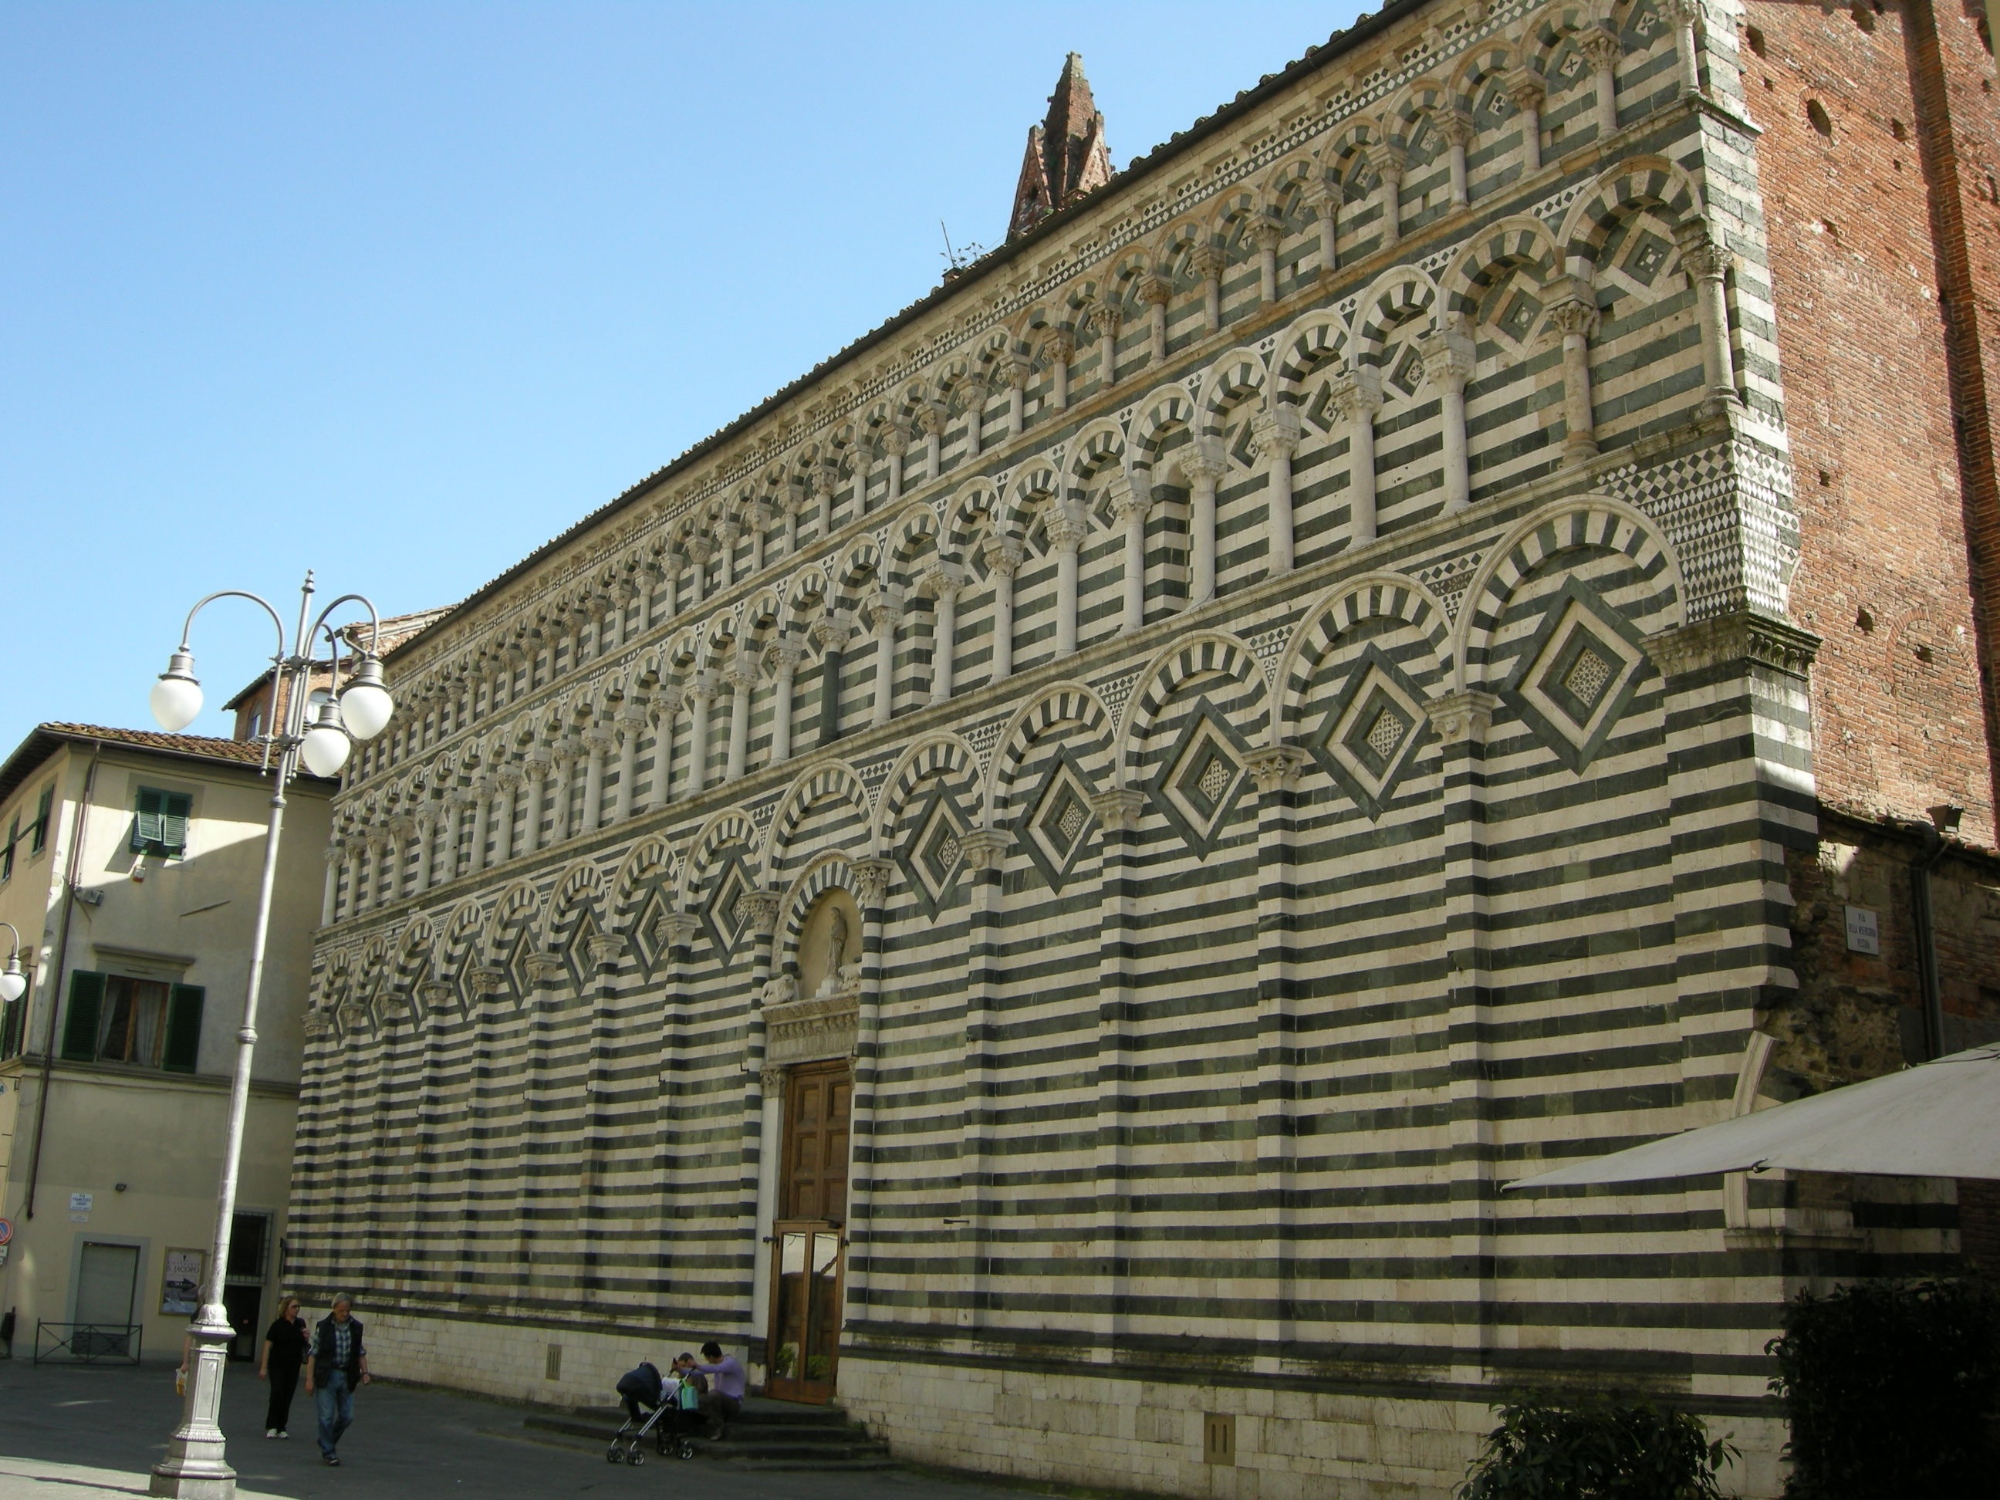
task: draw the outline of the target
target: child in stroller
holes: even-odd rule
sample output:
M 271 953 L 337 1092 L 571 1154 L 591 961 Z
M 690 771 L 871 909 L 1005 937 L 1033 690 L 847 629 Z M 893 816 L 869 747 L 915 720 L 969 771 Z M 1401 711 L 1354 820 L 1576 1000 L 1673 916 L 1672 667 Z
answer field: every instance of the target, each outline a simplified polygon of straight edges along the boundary
M 689 1433 L 697 1413 L 687 1410 L 697 1399 L 681 1373 L 685 1366 L 676 1360 L 674 1376 L 664 1380 L 655 1364 L 644 1362 L 621 1378 L 616 1388 L 628 1415 L 607 1451 L 608 1462 L 640 1466 L 645 1461 L 641 1446 L 648 1434 L 653 1436 L 657 1453 L 664 1457 L 670 1452 L 685 1460 L 695 1455 Z M 691 1364 L 691 1356 L 682 1355 Z

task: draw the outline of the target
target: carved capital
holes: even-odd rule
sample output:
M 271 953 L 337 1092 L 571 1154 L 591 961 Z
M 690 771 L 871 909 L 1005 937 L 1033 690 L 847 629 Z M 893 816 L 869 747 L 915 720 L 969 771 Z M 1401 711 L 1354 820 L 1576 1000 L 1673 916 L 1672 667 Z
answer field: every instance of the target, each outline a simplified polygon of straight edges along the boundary
M 744 892 L 738 899 L 737 908 L 743 917 L 744 931 L 760 939 L 769 937 L 775 930 L 781 898 L 777 893 L 765 891 Z
M 1475 353 L 1472 339 L 1457 328 L 1447 327 L 1432 330 L 1419 341 L 1422 362 L 1427 382 L 1443 390 L 1461 391 L 1474 369 Z
M 1141 301 L 1148 304 L 1164 306 L 1172 297 L 1172 287 L 1169 281 L 1157 275 L 1149 274 L 1141 279 L 1138 289 L 1138 295 Z
M 1614 67 L 1623 55 L 1624 48 L 1616 32 L 1601 24 L 1586 29 L 1577 36 L 1575 44 L 1579 50 L 1595 68 Z
M 1221 277 L 1227 266 L 1227 258 L 1223 251 L 1215 245 L 1206 243 L 1195 246 L 1190 257 L 1194 267 L 1204 278 L 1213 280 Z
M 1261 461 L 1276 457 L 1288 457 L 1295 453 L 1302 440 L 1302 424 L 1295 407 L 1284 407 L 1274 412 L 1258 412 L 1251 425 L 1251 445 L 1253 453 Z
M 602 969 L 615 967 L 627 948 L 627 939 L 620 934 L 599 933 L 588 939 L 587 948 L 593 963 Z
M 1427 704 L 1427 713 L 1434 730 L 1444 743 L 1483 742 L 1499 705 L 1498 696 L 1478 690 L 1460 690 L 1441 694 Z
M 1152 498 L 1148 488 L 1131 484 L 1120 474 L 1112 480 L 1108 492 L 1108 502 L 1113 515 L 1122 525 L 1143 524 L 1152 506 Z
M 960 836 L 961 852 L 968 868 L 976 871 L 996 868 L 1002 861 L 1012 842 L 1010 835 L 1000 829 L 976 828 Z
M 1339 420 L 1350 423 L 1363 420 L 1371 420 L 1383 403 L 1380 370 L 1373 366 L 1363 366 L 1352 369 L 1331 384 L 1329 391 L 1330 406 Z
M 1083 516 L 1067 505 L 1052 507 L 1044 522 L 1051 545 L 1062 551 L 1075 551 L 1087 538 L 1087 527 Z
M 935 562 L 924 570 L 919 583 L 920 593 L 937 600 L 955 597 L 963 587 L 965 581 L 962 569 L 955 564 Z
M 926 404 L 916 413 L 916 421 L 921 431 L 928 437 L 937 437 L 944 431 L 948 418 L 947 408 L 940 402 L 933 401 Z
M 788 636 L 768 646 L 764 657 L 770 665 L 774 673 L 779 674 L 795 671 L 804 654 L 803 646 L 795 639 Z
M 886 896 L 894 866 L 892 861 L 879 858 L 865 858 L 854 862 L 852 867 L 856 885 L 857 903 L 865 909 L 879 908 Z
M 1596 332 L 1600 319 L 1600 313 L 1592 290 L 1587 283 L 1574 279 L 1562 284 L 1558 298 L 1550 306 L 1546 315 L 1548 325 L 1559 337 L 1591 337 Z
M 825 651 L 834 652 L 844 651 L 852 635 L 851 625 L 837 614 L 829 613 L 814 621 L 809 631 L 811 639 Z
M 912 434 L 908 427 L 900 423 L 891 423 L 884 427 L 881 439 L 881 444 L 885 453 L 899 458 L 906 453 L 913 440 Z
M 1539 111 L 1546 97 L 1546 87 L 1540 76 L 1531 70 L 1523 68 L 1515 71 L 1507 76 L 1504 87 L 1510 101 L 1519 112 Z
M 1378 143 L 1368 149 L 1368 159 L 1375 172 L 1388 183 L 1400 183 L 1404 175 L 1407 162 L 1406 153 L 1400 148 L 1384 143 Z
M 1119 787 L 1097 794 L 1089 799 L 1092 810 L 1101 827 L 1107 831 L 1121 831 L 1134 827 L 1143 813 L 1146 801 L 1145 792 L 1133 788 Z
M 764 1064 L 759 1071 L 760 1088 L 766 1096 L 776 1095 L 783 1089 L 786 1075 L 786 1067 L 778 1064 Z
M 982 551 L 990 571 L 996 575 L 1011 578 L 1018 569 L 1024 557 L 1024 550 L 1021 542 L 1013 538 L 1000 535 L 987 535 L 982 544 Z
M 1648 637 L 1643 645 L 1662 675 L 1670 679 L 1732 663 L 1764 667 L 1803 681 L 1807 681 L 1821 638 L 1775 617 L 1747 611 L 1736 611 Z
M 653 935 L 655 942 L 670 950 L 683 949 L 691 942 L 699 926 L 697 918 L 688 913 L 671 911 L 662 913 L 654 920 Z
M 1724 276 L 1734 258 L 1725 243 L 1705 220 L 1691 219 L 1676 227 L 1675 237 L 1684 267 L 1692 279 L 1719 280 Z
M 1438 131 L 1450 145 L 1464 147 L 1471 141 L 1475 133 L 1474 122 L 1470 114 L 1462 110 L 1453 109 L 1442 114 L 1436 120 Z
M 1224 456 L 1200 442 L 1179 454 L 1176 461 L 1181 472 L 1191 485 L 1207 482 L 1219 482 L 1227 473 L 1227 463 Z
M 1044 346 L 1050 358 L 1059 363 L 1066 363 L 1075 356 L 1076 341 L 1072 331 L 1066 328 L 1053 331 L 1048 335 Z
M 1284 226 L 1274 218 L 1264 217 L 1255 224 L 1250 234 L 1261 250 L 1274 251 L 1280 246 L 1284 232 Z
M 892 592 L 883 591 L 872 594 L 862 607 L 863 613 L 871 627 L 878 635 L 892 632 L 900 622 L 904 611 L 902 601 Z
M 1298 746 L 1286 744 L 1255 749 L 1246 758 L 1246 765 L 1261 797 L 1291 790 L 1309 759 L 1308 752 Z
M 714 540 L 706 534 L 694 534 L 685 539 L 682 544 L 682 549 L 690 560 L 698 566 L 704 564 L 714 555 L 715 546 Z

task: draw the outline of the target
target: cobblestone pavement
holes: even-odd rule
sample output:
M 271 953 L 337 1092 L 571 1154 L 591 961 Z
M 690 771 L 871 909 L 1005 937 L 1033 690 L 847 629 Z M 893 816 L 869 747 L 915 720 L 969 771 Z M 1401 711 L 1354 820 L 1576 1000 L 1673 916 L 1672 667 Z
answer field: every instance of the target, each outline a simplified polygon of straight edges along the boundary
M 248 1366 L 231 1365 L 223 1389 L 223 1424 L 244 1500 L 273 1495 L 301 1500 L 364 1495 L 373 1500 L 445 1500 L 454 1493 L 488 1496 L 623 1495 L 699 1491 L 703 1500 L 1021 1500 L 1021 1490 L 893 1470 L 861 1473 L 734 1471 L 734 1465 L 653 1461 L 638 1469 L 608 1466 L 600 1448 L 566 1447 L 527 1438 L 521 1427 L 522 1407 L 384 1383 L 366 1387 L 356 1399 L 356 1422 L 341 1444 L 342 1467 L 329 1470 L 319 1460 L 310 1405 L 302 1390 L 294 1402 L 290 1441 L 267 1440 L 261 1435 L 266 1390 Z M 24 1359 L 0 1362 L 0 1500 L 82 1500 L 91 1494 L 140 1494 L 180 1415 L 171 1366 L 37 1367 Z

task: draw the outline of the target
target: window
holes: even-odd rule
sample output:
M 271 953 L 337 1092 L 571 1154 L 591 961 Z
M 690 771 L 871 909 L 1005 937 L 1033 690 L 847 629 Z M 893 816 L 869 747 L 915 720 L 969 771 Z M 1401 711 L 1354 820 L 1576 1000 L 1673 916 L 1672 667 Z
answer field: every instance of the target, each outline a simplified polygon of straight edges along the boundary
M 18 814 L 12 820 L 4 848 L 0 848 L 0 882 L 11 880 L 14 872 L 16 849 L 20 836 L 20 824 Z
M 136 812 L 131 840 L 132 852 L 149 853 L 164 857 L 178 857 L 185 854 L 188 824 L 192 807 L 192 795 L 142 787 L 137 791 Z
M 73 973 L 60 1055 L 67 1061 L 102 1061 L 186 1073 L 197 1070 L 204 991 L 203 987 L 84 971 Z
M 32 827 L 30 854 L 40 854 L 46 847 L 55 786 L 51 784 L 43 788 L 38 798 L 35 821 Z

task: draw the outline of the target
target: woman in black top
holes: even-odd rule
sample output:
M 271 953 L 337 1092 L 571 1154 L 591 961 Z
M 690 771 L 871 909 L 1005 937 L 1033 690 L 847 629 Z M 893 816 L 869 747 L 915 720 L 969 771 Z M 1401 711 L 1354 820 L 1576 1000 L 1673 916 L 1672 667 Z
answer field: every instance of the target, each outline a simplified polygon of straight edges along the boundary
M 267 1331 L 260 1353 L 258 1376 L 270 1382 L 270 1396 L 267 1414 L 266 1438 L 289 1438 L 287 1426 L 290 1409 L 310 1339 L 306 1324 L 299 1315 L 299 1300 L 293 1296 L 282 1299 L 278 1317 Z

